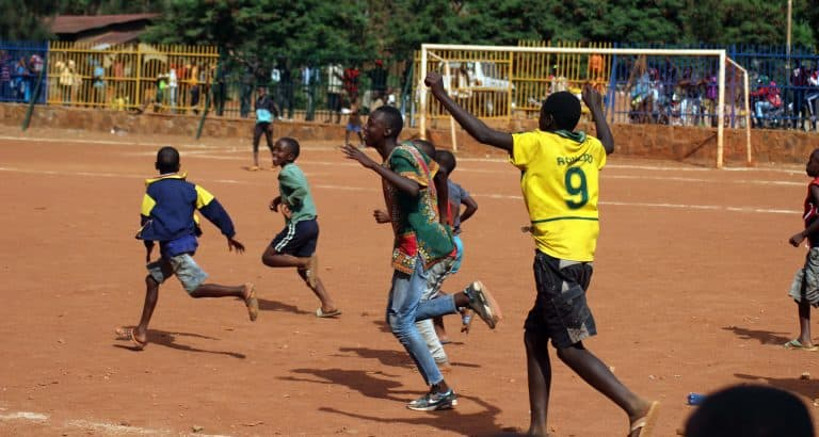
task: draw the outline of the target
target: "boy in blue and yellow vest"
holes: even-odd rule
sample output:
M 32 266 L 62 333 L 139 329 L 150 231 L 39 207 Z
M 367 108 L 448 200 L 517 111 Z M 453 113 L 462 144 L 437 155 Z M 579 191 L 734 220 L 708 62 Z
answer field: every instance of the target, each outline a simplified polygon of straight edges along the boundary
M 141 222 L 142 226 L 135 238 L 145 241 L 148 274 L 146 278 L 146 297 L 142 315 L 139 323 L 135 328 L 121 327 L 116 330 L 119 339 L 131 342 L 134 349 L 141 350 L 147 345 L 147 327 L 157 302 L 159 285 L 172 276 L 176 275 L 191 298 L 237 297 L 244 301 L 251 321 L 255 321 L 258 314 L 258 303 L 253 284 L 249 283 L 239 286 L 226 286 L 204 282 L 209 276 L 194 261 L 193 256 L 198 246 L 197 238 L 201 233 L 194 214 L 197 210 L 221 230 L 227 239 L 228 248 L 239 253 L 245 252 L 243 244 L 236 240 L 234 226 L 228 214 L 213 195 L 200 186 L 186 181 L 185 173 L 180 173 L 180 159 L 178 151 L 172 147 L 163 147 L 158 152 L 155 167 L 161 173 L 159 177 L 146 180 L 147 189 L 142 201 Z M 156 242 L 160 242 L 160 258 L 151 263 L 151 255 Z
M 531 419 L 528 435 L 548 435 L 546 421 L 552 370 L 547 345 L 550 338 L 559 358 L 590 385 L 613 401 L 628 414 L 630 425 L 629 437 L 647 437 L 655 426 L 658 403 L 645 400 L 632 392 L 615 377 L 608 366 L 586 349 L 581 340 L 596 334 L 595 323 L 586 301 L 586 293 L 592 274 L 592 265 L 599 231 L 597 202 L 599 174 L 614 146 L 613 138 L 603 112 L 601 96 L 588 85 L 584 88 L 582 96 L 594 119 L 599 139 L 574 130 L 581 115 L 580 101 L 569 92 L 557 92 L 550 95 L 540 109 L 539 129 L 514 135 L 493 130 L 453 101 L 446 93 L 441 75 L 433 72 L 427 75 L 424 82 L 431 88 L 432 94 L 475 139 L 482 143 L 505 150 L 510 154 L 510 160 L 521 172 L 521 187 L 531 222 L 531 231 L 536 247 L 534 266 L 537 294 L 534 305 L 526 319 L 524 337 L 527 355 L 528 379 Z

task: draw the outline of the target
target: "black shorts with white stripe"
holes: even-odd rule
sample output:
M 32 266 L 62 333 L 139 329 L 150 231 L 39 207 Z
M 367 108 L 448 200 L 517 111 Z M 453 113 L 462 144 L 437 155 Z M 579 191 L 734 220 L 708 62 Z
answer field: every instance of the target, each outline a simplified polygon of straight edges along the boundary
M 319 232 L 318 224 L 316 219 L 299 221 L 295 223 L 288 223 L 285 227 L 272 241 L 271 245 L 277 253 L 287 254 L 302 258 L 310 257 L 315 253 Z

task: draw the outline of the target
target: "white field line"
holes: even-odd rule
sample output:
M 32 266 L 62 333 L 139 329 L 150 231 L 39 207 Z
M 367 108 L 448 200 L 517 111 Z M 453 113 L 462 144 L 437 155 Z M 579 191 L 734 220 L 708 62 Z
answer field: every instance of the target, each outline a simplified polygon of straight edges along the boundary
M 222 435 L 214 435 L 198 433 L 181 433 L 164 430 L 160 430 L 129 426 L 119 425 L 103 422 L 97 422 L 86 420 L 70 420 L 64 423 L 64 427 L 73 428 L 79 428 L 88 431 L 92 431 L 100 432 L 104 435 L 164 435 L 169 436 L 173 435 L 182 436 L 213 437 L 229 437 Z M 24 421 L 40 423 L 49 422 L 49 416 L 45 414 L 30 412 L 15 412 L 6 414 L 0 414 L 0 422 L 7 421 Z
M 712 168 L 683 166 L 620 164 L 610 164 L 605 168 L 620 169 L 632 169 L 652 171 L 675 172 L 707 172 L 714 171 L 747 172 L 762 171 L 800 175 L 804 174 L 804 170 L 796 168 L 734 167 L 726 167 L 721 170 L 717 170 Z M 122 141 L 60 138 L 32 137 L 20 137 L 0 135 L 0 140 L 64 143 L 81 144 L 95 144 L 148 147 L 160 147 L 168 145 L 166 142 Z M 245 147 L 217 145 L 207 145 L 201 144 L 175 144 L 179 147 L 211 149 L 199 153 L 237 153 L 246 152 Z M 508 159 L 502 158 L 468 158 L 464 157 L 457 160 L 464 162 L 479 162 L 508 164 Z M 304 149 L 313 150 L 330 151 L 339 148 L 334 146 L 309 146 Z M 153 155 L 153 152 L 144 152 L 145 155 Z M 225 158 L 207 157 L 213 159 L 223 159 Z
M 617 206 L 672 209 L 683 209 L 709 211 L 719 211 L 753 213 L 784 214 L 800 214 L 797 210 L 778 209 L 755 207 L 738 207 L 719 205 L 709 205 L 639 202 L 600 201 L 601 206 Z M 10 167 L 0 167 L 0 172 L 61 176 L 98 177 L 115 178 L 143 179 L 144 176 L 113 173 L 77 172 L 43 170 L 25 169 Z M 328 184 L 316 184 L 312 187 L 319 189 L 364 192 L 381 192 L 375 188 Z M 473 193 L 473 195 L 480 198 L 497 199 L 522 200 L 522 196 L 490 193 Z M 266 182 L 255 182 L 225 179 L 211 180 L 211 181 L 231 184 L 250 185 L 270 185 Z
M 31 412 L 13 412 L 15 413 L 4 414 L 0 414 L 0 421 L 22 420 L 35 421 L 48 421 L 48 416 L 43 414 Z

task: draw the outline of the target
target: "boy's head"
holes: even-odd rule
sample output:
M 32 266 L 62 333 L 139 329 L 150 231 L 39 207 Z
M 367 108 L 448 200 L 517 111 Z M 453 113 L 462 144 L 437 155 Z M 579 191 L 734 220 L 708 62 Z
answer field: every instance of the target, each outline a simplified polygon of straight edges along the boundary
M 578 98 L 574 95 L 566 91 L 560 91 L 552 94 L 543 102 L 540 113 L 539 126 L 540 130 L 547 131 L 563 130 L 572 131 L 574 130 L 580 118 L 581 112 L 581 106 Z
M 425 154 L 431 159 L 434 159 L 436 154 L 436 150 L 433 144 L 427 140 L 421 139 L 412 139 L 412 143 Z
M 447 150 L 438 150 L 435 154 L 435 160 L 439 165 L 443 171 L 444 171 L 448 174 L 450 174 L 455 170 L 457 163 L 456 159 L 453 153 Z
M 180 168 L 180 156 L 178 151 L 174 148 L 170 146 L 165 146 L 158 151 L 156 160 L 155 167 L 159 172 L 161 174 L 177 173 Z
M 403 118 L 399 110 L 393 107 L 387 106 L 381 106 L 370 115 L 363 130 L 363 135 L 367 146 L 377 148 L 383 145 L 386 139 L 397 139 L 403 127 Z
M 806 171 L 807 175 L 811 177 L 815 177 L 819 176 L 819 148 L 813 150 L 806 165 Z
M 712 436 L 731 437 L 776 437 L 780 436 L 799 437 L 814 437 L 811 417 L 806 407 L 800 399 L 786 391 L 766 386 L 748 385 L 750 386 L 736 386 L 708 395 L 702 405 L 689 417 L 685 426 L 685 436 L 690 437 L 708 437 Z
M 279 166 L 283 166 L 286 164 L 296 161 L 300 153 L 300 146 L 297 140 L 290 137 L 282 137 L 275 142 L 272 153 L 274 165 Z

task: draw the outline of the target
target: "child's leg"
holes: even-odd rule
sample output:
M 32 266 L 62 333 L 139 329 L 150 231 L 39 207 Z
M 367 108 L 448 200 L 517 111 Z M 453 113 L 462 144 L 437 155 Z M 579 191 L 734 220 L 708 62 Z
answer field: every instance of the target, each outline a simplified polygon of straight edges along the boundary
M 345 138 L 344 143 L 345 145 L 349 144 L 350 129 L 346 129 L 345 132 Z
M 548 337 L 536 333 L 527 329 L 524 336 L 527 359 L 527 366 L 530 412 L 530 426 L 527 434 L 535 436 L 547 436 L 547 416 L 552 374 L 549 354 L 547 349 L 548 343 Z
M 247 307 L 248 313 L 251 321 L 255 321 L 258 314 L 258 301 L 255 294 L 253 283 L 248 283 L 238 286 L 226 286 L 218 284 L 204 283 L 208 277 L 207 273 L 203 271 L 189 254 L 182 254 L 171 258 L 169 262 L 173 268 L 177 277 L 190 296 L 194 298 L 211 298 L 234 297 L 242 299 Z
M 304 269 L 299 269 L 298 273 L 312 291 L 321 302 L 321 313 L 326 314 L 335 314 L 338 310 L 333 300 L 327 292 L 323 285 L 323 283 L 320 278 L 316 277 L 315 286 L 311 286 L 308 280 L 306 272 Z
M 800 329 L 800 334 L 797 340 L 805 347 L 809 347 L 813 346 L 811 334 L 810 321 L 810 304 L 804 299 L 797 303 L 798 307 L 798 313 Z
M 359 145 L 360 147 L 364 147 L 365 145 L 363 135 L 361 129 L 361 127 L 359 127 L 357 131 L 356 130 L 359 140 Z
M 262 128 L 260 123 L 257 123 L 254 128 L 253 141 L 252 143 L 253 147 L 253 153 L 254 167 L 258 169 L 259 165 L 258 158 L 258 149 L 259 143 L 262 133 Z
M 158 293 L 159 283 L 149 274 L 146 278 L 146 295 L 140 322 L 134 330 L 133 336 L 138 342 L 143 344 L 147 343 L 147 328 L 158 300 Z
M 648 401 L 641 398 L 632 392 L 615 377 L 608 366 L 584 347 L 581 341 L 568 347 L 561 347 L 557 349 L 558 357 L 586 382 L 619 406 L 628 414 L 629 420 L 633 422 L 646 415 L 651 405 Z
M 272 124 L 265 124 L 264 131 L 267 146 L 271 154 L 271 160 L 273 160 L 273 151 L 272 128 Z M 271 164 L 274 166 L 275 168 L 275 164 Z

